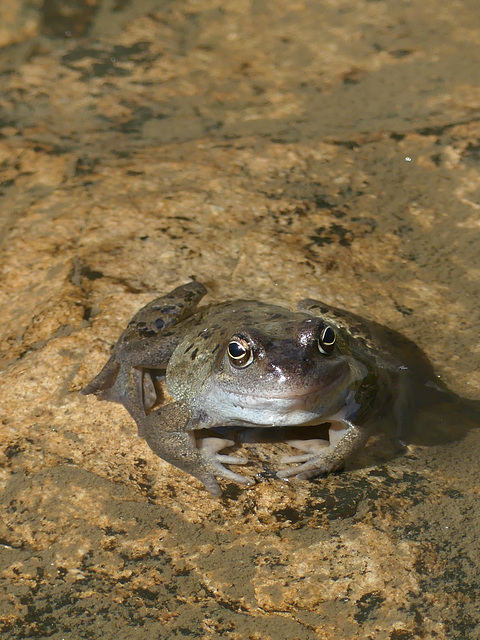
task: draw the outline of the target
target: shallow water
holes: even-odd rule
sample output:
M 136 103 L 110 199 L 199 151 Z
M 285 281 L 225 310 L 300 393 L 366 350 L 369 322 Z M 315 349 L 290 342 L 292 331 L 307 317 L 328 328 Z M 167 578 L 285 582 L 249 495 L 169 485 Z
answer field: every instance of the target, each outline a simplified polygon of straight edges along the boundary
M 62 3 L 3 0 L 0 12 L 0 278 L 2 372 L 0 376 L 2 519 L 0 527 L 0 628 L 4 638 L 195 638 L 464 639 L 480 639 L 479 457 L 480 435 L 475 419 L 454 405 L 428 407 L 421 416 L 423 437 L 401 454 L 378 435 L 345 471 L 310 482 L 285 482 L 274 479 L 275 448 L 252 445 L 250 471 L 258 481 L 251 490 L 224 483 L 224 497 L 215 501 L 195 481 L 156 458 L 135 434 L 135 427 L 122 407 L 84 398 L 77 393 L 104 364 L 116 339 L 134 312 L 153 297 L 195 277 L 209 286 L 209 301 L 248 297 L 290 306 L 309 296 L 350 310 L 402 332 L 424 350 L 444 383 L 462 398 L 480 401 L 479 326 L 480 104 L 480 8 L 476 0 L 439 5 L 436 1 L 220 2 L 77 2 L 66 11 Z

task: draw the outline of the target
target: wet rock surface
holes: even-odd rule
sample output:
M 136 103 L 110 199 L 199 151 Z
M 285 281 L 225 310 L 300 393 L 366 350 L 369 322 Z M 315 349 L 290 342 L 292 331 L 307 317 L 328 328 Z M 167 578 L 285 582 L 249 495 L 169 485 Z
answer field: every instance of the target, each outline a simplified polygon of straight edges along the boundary
M 0 278 L 1 423 L 0 627 L 4 638 L 252 638 L 479 639 L 479 477 L 480 431 L 472 428 L 462 439 L 411 448 L 402 455 L 390 452 L 379 437 L 343 472 L 310 482 L 282 482 L 273 478 L 276 448 L 243 446 L 258 484 L 247 490 L 226 483 L 224 496 L 216 501 L 195 481 L 153 456 L 122 407 L 79 396 L 77 392 L 102 367 L 125 324 L 143 304 L 195 276 L 210 289 L 206 302 L 244 296 L 291 306 L 304 297 L 319 298 L 397 329 L 421 345 L 448 386 L 464 398 L 480 399 L 479 349 L 480 121 L 479 65 L 480 10 L 475 0 L 439 7 L 438 2 L 154 2 L 75 2 L 69 15 L 62 3 L 4 1 L 0 31 Z

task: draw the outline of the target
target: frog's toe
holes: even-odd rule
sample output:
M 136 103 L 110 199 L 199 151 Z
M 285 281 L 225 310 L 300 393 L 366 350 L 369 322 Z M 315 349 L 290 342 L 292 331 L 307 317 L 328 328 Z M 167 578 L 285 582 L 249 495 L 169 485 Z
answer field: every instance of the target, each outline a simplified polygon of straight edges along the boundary
M 300 455 L 286 456 L 282 457 L 280 460 L 281 463 L 301 463 L 305 462 L 309 460 L 311 456 L 308 454 L 298 454 Z
M 320 467 L 321 468 L 317 467 L 312 469 L 308 469 L 302 472 L 297 472 L 295 476 L 298 480 L 306 480 L 315 478 L 321 475 L 333 470 L 334 469 L 328 469 Z
M 255 484 L 255 481 L 252 480 L 234 472 L 220 464 L 218 462 L 215 466 L 215 474 L 224 478 L 225 479 L 233 481 L 237 483 L 249 486 Z
M 300 463 L 309 461 L 313 457 L 324 453 L 326 448 L 329 446 L 329 441 L 321 439 L 312 439 L 308 440 L 288 440 L 287 444 L 298 449 L 306 453 L 289 456 L 281 457 L 281 463 Z
M 227 439 L 214 437 L 198 438 L 197 446 L 203 457 L 210 461 L 229 464 L 246 464 L 248 460 L 241 457 L 220 454 L 219 451 L 235 445 L 234 441 Z
M 276 473 L 277 477 L 281 479 L 288 479 L 293 477 L 296 476 L 298 467 L 299 466 L 291 468 L 281 470 Z
M 220 497 L 222 494 L 222 490 L 214 475 L 210 474 L 198 474 L 197 477 L 203 484 L 210 493 L 212 497 Z
M 224 467 L 218 462 L 208 461 L 209 472 L 202 472 L 193 474 L 202 482 L 213 498 L 222 496 L 222 490 L 216 478 L 218 477 L 244 485 L 248 486 L 256 483 Z
M 310 479 L 334 470 L 336 467 L 325 457 L 323 460 L 319 455 L 311 455 L 307 456 L 298 456 L 299 461 L 303 461 L 303 464 L 286 469 L 281 470 L 277 472 L 277 476 L 282 479 L 294 477 L 300 480 Z
M 215 458 L 219 451 L 226 448 L 233 446 L 235 444 L 233 440 L 216 437 L 212 436 L 207 436 L 209 437 L 198 438 L 196 444 L 198 449 L 204 457 L 209 458 Z
M 217 454 L 215 457 L 216 460 L 224 464 L 232 464 L 243 465 L 248 463 L 248 459 L 240 457 L 235 456 L 223 455 Z

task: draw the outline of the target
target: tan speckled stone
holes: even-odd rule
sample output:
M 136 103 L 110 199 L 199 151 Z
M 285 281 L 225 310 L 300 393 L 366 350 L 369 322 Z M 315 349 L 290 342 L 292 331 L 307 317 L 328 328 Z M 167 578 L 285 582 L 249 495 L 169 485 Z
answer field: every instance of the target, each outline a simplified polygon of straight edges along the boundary
M 390 1 L 255 2 L 210 0 L 164 3 L 148 0 L 113 4 L 76 2 L 70 37 L 63 37 L 64 7 L 46 15 L 43 3 L 4 2 L 0 30 L 0 164 L 0 420 L 1 519 L 0 524 L 0 631 L 7 640 L 34 638 L 170 639 L 289 640 L 479 640 L 479 429 L 454 442 L 410 446 L 405 456 L 394 455 L 380 436 L 344 472 L 306 483 L 272 479 L 281 446 L 243 446 L 241 451 L 253 460 L 246 472 L 259 482 L 248 490 L 226 483 L 224 496 L 216 501 L 194 480 L 154 456 L 122 407 L 76 393 L 100 370 L 129 318 L 146 302 L 195 276 L 210 289 L 206 302 L 245 296 L 292 306 L 299 298 L 316 297 L 391 326 L 418 342 L 449 386 L 463 396 L 479 400 L 480 165 L 479 12 L 476 0 L 440 4 L 434 0 Z

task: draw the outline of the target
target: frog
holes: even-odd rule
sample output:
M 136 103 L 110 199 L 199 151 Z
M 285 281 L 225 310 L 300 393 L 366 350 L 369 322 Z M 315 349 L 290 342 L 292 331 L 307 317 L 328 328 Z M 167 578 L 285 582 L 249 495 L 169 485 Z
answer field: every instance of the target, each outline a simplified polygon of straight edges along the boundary
M 433 371 L 426 358 L 420 357 L 414 343 L 382 325 L 314 299 L 302 299 L 295 309 L 256 300 L 241 299 L 197 306 L 208 290 L 199 281 L 191 281 L 150 302 L 136 313 L 114 346 L 110 358 L 98 375 L 81 392 L 122 404 L 136 423 L 139 435 L 157 456 L 199 480 L 215 498 L 222 495 L 219 478 L 247 486 L 256 483 L 225 465 L 246 465 L 247 459 L 223 451 L 235 445 L 234 440 L 216 435 L 215 428 L 278 429 L 302 427 L 304 431 L 319 425 L 327 425 L 328 438 L 289 439 L 288 444 L 298 451 L 281 459 L 287 467 L 276 472 L 278 479 L 287 482 L 292 479 L 307 480 L 342 469 L 366 444 L 373 424 L 387 404 L 395 416 L 399 440 L 415 409 L 414 390 L 428 381 L 435 386 Z M 170 399 L 159 406 L 159 381 L 164 383 Z M 213 432 L 213 436 L 196 438 L 195 433 Z

